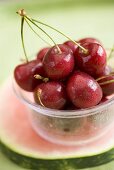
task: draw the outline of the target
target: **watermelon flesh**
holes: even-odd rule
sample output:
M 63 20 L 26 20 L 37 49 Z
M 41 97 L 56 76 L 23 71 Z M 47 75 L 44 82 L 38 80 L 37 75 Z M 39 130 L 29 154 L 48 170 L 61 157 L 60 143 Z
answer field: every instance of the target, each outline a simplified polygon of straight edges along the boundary
M 38 135 L 33 129 L 29 120 L 28 111 L 28 110 L 25 105 L 22 104 L 13 93 L 11 81 L 9 78 L 8 80 L 2 88 L 0 92 L 0 134 L 1 146 L 4 146 L 5 150 L 5 154 L 10 152 L 6 152 L 7 149 L 8 150 L 17 154 L 21 155 L 22 157 L 26 157 L 29 159 L 35 159 L 37 163 L 38 160 L 43 160 L 44 162 L 50 160 L 50 165 L 55 160 L 57 160 L 59 164 L 62 162 L 66 161 L 67 167 L 72 167 L 72 162 L 70 166 L 70 161 L 75 160 L 75 165 L 75 167 L 73 163 L 73 170 L 77 168 L 93 166 L 95 166 L 109 161 L 113 158 L 109 156 L 110 159 L 104 160 L 96 163 L 95 159 L 98 159 L 99 155 L 102 155 L 106 153 L 111 153 L 112 156 L 112 152 L 114 145 L 114 123 L 112 126 L 110 130 L 102 136 L 102 138 L 88 144 L 83 144 L 79 146 L 67 146 L 56 144 L 49 142 Z M 85 166 L 81 164 L 85 159 L 86 161 L 86 162 Z M 87 163 L 86 158 L 91 160 Z M 93 163 L 91 166 L 92 158 L 93 159 Z M 13 160 L 13 156 L 11 157 L 9 158 Z M 24 167 L 26 167 L 25 163 L 24 165 L 23 163 Z M 78 159 L 80 161 L 76 162 Z M 4 149 L 3 150 L 4 153 Z

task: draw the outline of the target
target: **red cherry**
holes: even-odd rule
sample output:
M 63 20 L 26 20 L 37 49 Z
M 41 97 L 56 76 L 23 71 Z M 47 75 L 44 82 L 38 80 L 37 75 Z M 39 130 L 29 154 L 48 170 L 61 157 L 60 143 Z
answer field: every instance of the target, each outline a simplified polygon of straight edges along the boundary
M 101 44 L 101 43 L 98 39 L 91 37 L 86 37 L 88 38 L 83 38 L 77 41 L 82 44 L 83 43 L 96 43 Z
M 64 44 L 68 46 L 72 51 L 74 53 L 75 53 L 75 49 L 76 50 L 78 46 L 72 41 L 69 40 L 69 41 L 64 42 Z
M 81 48 L 80 50 L 79 46 L 75 52 L 75 55 L 76 63 L 80 70 L 81 70 L 93 76 L 93 77 L 97 77 L 95 76 L 98 75 L 102 72 L 103 72 L 106 66 L 106 54 L 105 50 L 100 44 L 94 43 L 86 43 L 82 44 L 83 47 L 88 50 L 88 53 L 85 54 Z
M 35 102 L 41 105 L 45 105 L 43 106 L 54 109 L 62 109 L 66 103 L 67 99 L 66 101 L 66 94 L 65 89 L 63 84 L 59 82 L 53 82 L 55 81 L 51 82 L 43 83 L 37 86 L 34 92 L 34 96 Z
M 42 61 L 45 55 L 48 51 L 48 50 L 51 48 L 47 47 L 42 49 L 37 53 L 37 59 Z
M 43 80 L 39 80 L 35 78 L 34 77 L 35 74 L 40 74 L 42 76 L 46 75 L 44 73 L 44 71 L 43 66 L 41 61 L 39 60 L 33 60 L 27 63 L 21 64 L 16 67 L 14 71 L 14 77 L 18 85 L 23 89 L 27 91 L 33 91 L 38 84 L 43 82 L 41 81 Z
M 104 83 L 110 81 L 114 81 L 114 75 L 109 75 L 108 77 L 104 78 L 103 79 L 98 81 L 98 82 L 100 85 L 102 89 L 104 96 L 108 96 L 113 94 L 114 92 L 114 82 L 110 82 L 106 84 L 105 83 L 104 85 L 100 83 Z M 111 72 L 111 74 L 112 74 L 112 73 Z
M 109 99 L 105 96 L 103 96 L 102 101 L 101 99 L 100 104 L 105 102 Z
M 65 110 L 79 110 L 79 108 L 78 108 L 74 105 L 72 104 L 74 103 L 69 102 L 71 103 L 68 103 L 64 109 Z
M 55 46 L 51 48 L 50 49 L 45 56 L 43 62 L 44 69 L 48 77 L 54 80 L 63 79 L 67 77 L 73 70 L 74 66 L 74 57 L 70 48 L 69 49 L 66 45 L 60 44 L 57 46 L 59 47 L 61 52 L 59 52 L 56 46 Z
M 112 69 L 110 66 L 106 65 L 104 68 L 104 70 L 96 76 L 96 78 L 108 75 L 111 73 Z
M 80 72 L 78 71 L 76 72 L 72 75 L 68 81 L 67 86 L 67 94 L 74 105 L 79 108 L 88 108 L 96 105 L 101 101 L 102 97 L 102 90 L 98 83 L 89 75 L 83 72 Z

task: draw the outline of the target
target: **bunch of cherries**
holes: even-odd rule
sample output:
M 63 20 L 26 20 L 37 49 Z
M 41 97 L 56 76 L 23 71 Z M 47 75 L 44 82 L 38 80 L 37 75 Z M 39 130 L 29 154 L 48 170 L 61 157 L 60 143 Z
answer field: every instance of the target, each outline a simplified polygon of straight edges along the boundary
M 14 71 L 14 77 L 18 85 L 23 89 L 29 92 L 33 92 L 35 102 L 45 107 L 56 109 L 72 110 L 73 109 L 82 109 L 91 107 L 95 106 L 103 101 L 107 100 L 107 96 L 113 95 L 114 91 L 114 74 L 111 67 L 107 65 L 107 55 L 105 50 L 99 40 L 92 38 L 87 38 L 81 39 L 77 41 L 71 40 L 69 37 L 52 27 L 39 21 L 34 20 L 27 16 L 24 10 L 20 10 L 17 14 L 21 15 L 22 20 L 21 25 L 21 33 L 22 43 L 24 50 L 26 56 L 26 53 L 24 45 L 23 32 L 23 24 L 25 20 L 33 31 L 40 37 L 33 29 L 30 24 L 31 23 L 38 27 L 41 30 L 54 42 L 54 46 L 50 47 L 50 46 L 42 49 L 38 52 L 34 60 L 28 61 L 28 58 L 26 57 L 26 62 L 17 66 Z M 38 24 L 42 24 L 51 28 L 65 36 L 69 40 L 61 44 L 56 44 L 52 38 L 43 30 L 41 28 Z M 110 55 L 112 54 L 113 50 L 112 48 Z

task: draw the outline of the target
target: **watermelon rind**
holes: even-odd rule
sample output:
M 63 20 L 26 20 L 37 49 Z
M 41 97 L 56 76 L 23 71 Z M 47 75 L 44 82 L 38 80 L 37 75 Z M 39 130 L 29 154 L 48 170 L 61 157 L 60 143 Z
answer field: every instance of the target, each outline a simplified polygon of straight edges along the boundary
M 49 157 L 40 158 L 40 154 L 38 157 L 34 156 L 34 153 L 32 157 L 32 153 L 31 151 L 30 155 L 25 153 L 22 151 L 15 148 L 15 146 L 9 146 L 3 143 L 3 141 L 1 141 L 0 146 L 1 151 L 11 160 L 15 163 L 25 168 L 37 170 L 73 170 L 87 168 L 93 167 L 108 163 L 114 159 L 114 148 L 108 150 L 102 153 L 95 155 L 92 154 L 88 156 L 84 155 L 83 157 L 77 157 L 74 155 L 71 156 L 73 157 L 65 158 L 64 157 L 58 158 L 54 157 L 53 159 L 47 158 Z

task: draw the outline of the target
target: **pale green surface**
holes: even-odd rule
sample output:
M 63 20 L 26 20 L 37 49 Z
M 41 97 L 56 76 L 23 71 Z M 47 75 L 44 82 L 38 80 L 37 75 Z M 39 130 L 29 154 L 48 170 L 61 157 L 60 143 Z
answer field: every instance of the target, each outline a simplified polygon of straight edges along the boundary
M 22 7 L 26 7 L 27 11 L 31 15 L 35 18 L 40 18 L 41 20 L 46 22 L 68 34 L 70 36 L 75 39 L 81 38 L 82 37 L 91 36 L 99 38 L 106 47 L 111 47 L 114 43 L 114 5 L 113 1 L 109 1 L 108 0 L 109 4 L 105 2 L 105 4 L 100 3 L 94 4 L 84 3 L 83 5 L 77 1 L 78 3 L 75 2 L 71 8 L 69 3 L 67 3 L 67 7 L 65 9 L 65 4 L 57 4 L 50 6 L 45 5 L 43 6 L 41 2 L 38 4 L 33 4 L 29 5 L 29 3 L 20 5 L 17 4 L 13 5 L 13 3 L 9 5 L 3 4 L 5 3 L 0 3 L 0 60 L 0 83 L 2 83 L 5 78 L 10 74 L 12 74 L 13 69 L 16 64 L 23 55 L 20 38 L 20 28 L 19 30 L 20 22 L 20 18 L 15 13 L 19 6 Z M 39 48 L 44 46 L 45 44 L 40 40 L 27 28 L 25 36 L 27 49 L 29 55 L 34 54 Z M 0 153 L 0 170 L 9 170 L 7 169 L 16 170 L 24 170 L 17 166 L 8 160 Z M 91 168 L 91 170 L 114 170 L 114 162 L 95 168 Z M 55 33 L 54 37 L 58 43 L 60 43 L 65 40 L 64 38 Z M 112 59 L 112 64 L 114 63 Z M 90 170 L 89 168 L 85 170 Z M 45 8 L 48 7 L 48 9 Z

